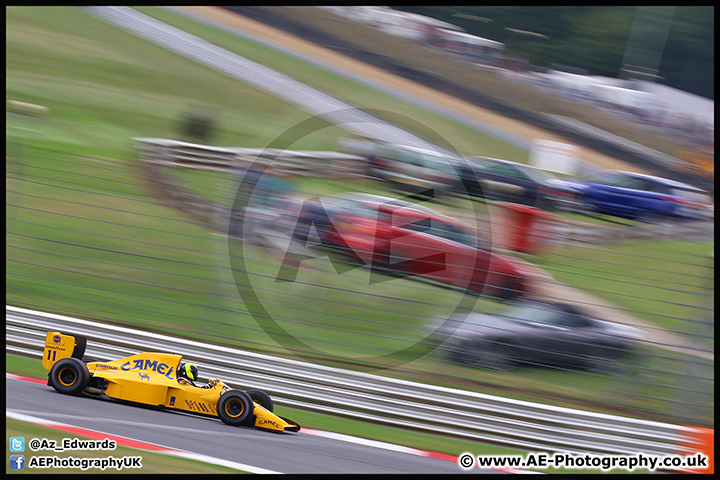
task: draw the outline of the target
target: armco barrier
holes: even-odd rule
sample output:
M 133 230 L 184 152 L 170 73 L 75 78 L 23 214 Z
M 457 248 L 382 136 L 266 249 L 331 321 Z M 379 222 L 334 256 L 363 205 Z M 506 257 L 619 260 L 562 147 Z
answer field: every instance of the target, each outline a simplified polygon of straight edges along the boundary
M 694 453 L 693 444 L 686 442 L 696 430 L 687 427 L 515 400 L 468 391 L 429 385 L 287 359 L 81 319 L 6 306 L 6 352 L 41 357 L 46 331 L 63 331 L 85 335 L 88 340 L 86 355 L 101 359 L 118 358 L 142 351 L 165 351 L 177 353 L 202 365 L 203 373 L 211 378 L 218 377 L 238 388 L 260 388 L 272 395 L 277 404 L 454 437 L 494 443 L 527 449 L 576 453 L 657 454 Z
M 223 172 L 228 172 L 235 168 L 246 168 L 256 161 L 271 164 L 274 169 L 290 175 L 303 175 L 322 178 L 348 178 L 363 174 L 366 168 L 366 158 L 341 152 L 280 150 L 271 148 L 230 148 L 184 142 L 162 138 L 134 138 L 133 142 L 135 149 L 144 162 L 175 167 L 184 167 Z
M 290 175 L 310 176 L 318 178 L 348 178 L 363 174 L 366 168 L 366 158 L 346 153 L 329 151 L 294 151 L 265 148 L 231 148 L 212 146 L 159 138 L 135 138 L 133 141 L 135 149 L 144 162 L 175 167 L 185 167 L 213 171 L 228 172 L 235 168 L 246 168 L 256 161 L 271 164 L 274 169 Z

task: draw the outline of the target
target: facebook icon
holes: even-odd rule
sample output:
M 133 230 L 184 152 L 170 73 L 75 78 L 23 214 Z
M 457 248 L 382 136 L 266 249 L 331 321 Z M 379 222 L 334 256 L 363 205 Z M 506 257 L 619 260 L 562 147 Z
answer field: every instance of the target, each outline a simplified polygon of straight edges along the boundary
M 24 470 L 24 467 L 25 459 L 24 455 L 11 455 L 10 458 L 10 469 L 13 470 Z

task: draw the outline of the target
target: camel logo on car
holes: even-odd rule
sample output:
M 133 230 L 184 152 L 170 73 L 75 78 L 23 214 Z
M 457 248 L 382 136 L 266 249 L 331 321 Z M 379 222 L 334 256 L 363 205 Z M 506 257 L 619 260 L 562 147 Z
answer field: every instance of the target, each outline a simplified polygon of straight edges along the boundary
M 149 375 L 138 372 L 141 379 L 149 381 L 150 379 Z
M 120 367 L 123 371 L 136 370 L 150 370 L 161 374 L 172 380 L 174 369 L 165 363 L 160 363 L 156 360 L 140 359 L 126 362 Z
M 281 427 L 275 422 L 270 420 L 262 419 L 263 420 L 259 420 L 258 425 L 256 426 L 271 425 L 275 428 L 279 429 Z

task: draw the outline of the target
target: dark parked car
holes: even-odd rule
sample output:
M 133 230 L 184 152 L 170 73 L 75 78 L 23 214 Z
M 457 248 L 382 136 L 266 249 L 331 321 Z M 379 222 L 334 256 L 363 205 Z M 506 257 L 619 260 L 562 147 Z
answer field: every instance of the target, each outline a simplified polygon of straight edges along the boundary
M 460 160 L 436 151 L 412 147 L 382 143 L 378 143 L 369 159 L 368 166 L 368 176 L 387 182 L 396 189 L 412 194 L 438 199 L 443 197 L 455 189 L 460 180 L 453 163 Z
M 573 305 L 557 302 L 549 302 L 527 299 L 517 299 L 508 303 L 499 314 L 489 315 L 475 312 L 459 317 L 450 317 L 437 327 L 435 332 L 444 349 L 454 361 L 473 366 L 499 370 L 507 369 L 518 363 L 547 366 L 579 367 L 592 371 L 606 372 L 614 369 L 618 363 L 629 357 L 636 341 L 643 337 L 638 329 L 597 319 Z
M 381 196 L 357 193 L 322 198 L 318 203 L 305 203 L 299 216 L 300 224 L 306 227 L 299 241 L 305 243 L 312 224 L 318 232 L 323 245 L 339 248 L 345 253 L 361 260 L 367 265 L 375 265 L 397 272 L 414 275 L 500 298 L 513 298 L 526 292 L 529 281 L 537 276 L 537 272 L 518 260 L 492 252 L 489 245 L 465 224 L 431 209 L 413 203 Z
M 571 180 L 563 182 L 567 188 L 573 188 L 578 196 L 590 210 L 598 213 L 631 219 L 650 222 L 664 218 L 693 219 L 709 218 L 713 215 L 712 204 L 709 194 L 704 190 L 673 180 L 647 175 L 622 171 L 606 171 L 584 180 Z
M 462 184 L 466 192 L 470 195 L 493 200 L 505 201 L 533 206 L 545 210 L 573 210 L 576 206 L 575 190 L 567 187 L 560 179 L 548 172 L 529 165 L 504 160 L 485 157 L 474 157 L 459 165 L 459 170 Z

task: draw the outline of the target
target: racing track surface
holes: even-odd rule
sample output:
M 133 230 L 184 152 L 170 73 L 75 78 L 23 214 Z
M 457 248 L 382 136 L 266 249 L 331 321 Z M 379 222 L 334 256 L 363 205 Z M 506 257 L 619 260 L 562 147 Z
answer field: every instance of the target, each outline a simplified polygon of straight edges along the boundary
M 276 434 L 243 427 L 231 427 L 216 419 L 169 411 L 162 411 L 85 397 L 73 397 L 60 394 L 44 384 L 6 378 L 6 409 L 48 420 L 196 453 L 288 474 L 335 473 L 397 474 L 406 473 L 466 473 L 455 462 L 424 457 L 307 434 Z M 473 468 L 467 473 L 501 473 L 497 471 Z

